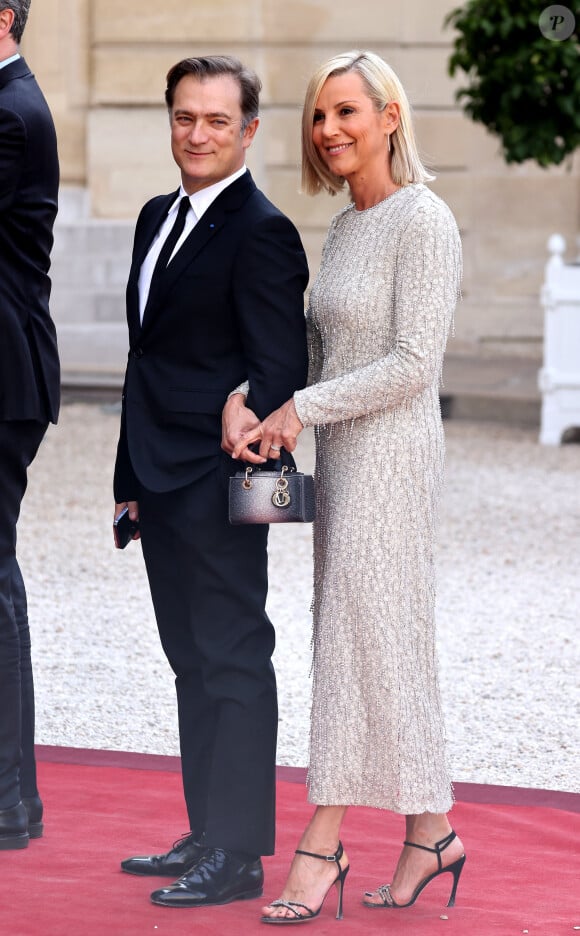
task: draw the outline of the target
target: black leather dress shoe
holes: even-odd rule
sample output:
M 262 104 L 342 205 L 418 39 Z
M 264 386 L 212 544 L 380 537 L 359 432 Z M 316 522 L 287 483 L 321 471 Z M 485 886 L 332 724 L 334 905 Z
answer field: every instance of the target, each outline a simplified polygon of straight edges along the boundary
M 21 801 L 16 805 L 9 808 L 0 810 L 0 850 L 19 849 L 27 847 L 29 842 L 28 823 L 28 815 L 25 807 Z
M 132 874 L 150 876 L 166 876 L 174 878 L 184 874 L 191 868 L 204 851 L 204 845 L 195 840 L 194 834 L 190 833 L 178 840 L 166 854 L 149 856 L 138 856 L 127 859 L 121 862 L 121 870 Z
M 30 839 L 40 838 L 43 834 L 43 804 L 39 796 L 37 795 L 33 797 L 22 797 L 22 802 L 26 810 L 28 817 L 28 831 Z
M 150 897 L 153 903 L 170 907 L 197 907 L 226 904 L 233 901 L 257 898 L 263 894 L 263 870 L 261 860 L 247 861 L 242 860 L 228 851 L 218 848 L 207 848 L 190 871 L 180 877 L 173 885 L 153 892 Z

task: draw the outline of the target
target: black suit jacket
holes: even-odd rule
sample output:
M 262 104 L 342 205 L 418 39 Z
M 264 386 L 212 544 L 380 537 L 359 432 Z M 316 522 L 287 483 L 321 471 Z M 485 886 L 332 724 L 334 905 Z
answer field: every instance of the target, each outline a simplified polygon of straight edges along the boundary
M 50 280 L 48 274 L 57 204 L 59 169 L 55 129 L 47 103 L 25 60 L 21 58 L 0 69 L 0 420 L 56 421 L 59 407 L 60 375 L 55 328 L 49 313 Z
M 127 311 L 130 347 L 123 398 L 123 410 L 115 476 L 115 500 L 138 499 L 138 481 L 154 492 L 170 491 L 196 480 L 217 464 L 220 457 L 221 413 L 229 392 L 247 378 L 250 383 L 249 405 L 261 419 L 292 396 L 306 382 L 307 364 L 303 295 L 309 275 L 300 237 L 292 223 L 257 189 L 248 171 L 226 188 L 206 211 L 167 268 L 161 288 L 155 290 L 156 303 L 147 306 L 142 326 L 139 319 L 138 282 L 140 267 L 154 237 L 178 193 L 156 197 L 145 205 L 138 219 L 127 291 Z

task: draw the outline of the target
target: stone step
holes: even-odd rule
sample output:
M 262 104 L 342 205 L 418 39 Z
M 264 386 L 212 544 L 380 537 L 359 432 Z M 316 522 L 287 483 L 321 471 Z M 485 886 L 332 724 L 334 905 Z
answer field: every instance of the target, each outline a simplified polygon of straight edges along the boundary
M 521 425 L 540 426 L 541 396 L 537 385 L 538 363 L 524 358 L 497 358 L 491 359 L 448 355 L 445 363 L 443 384 L 440 395 L 443 418 L 474 420 L 485 420 Z M 127 353 L 127 337 L 125 324 L 104 323 L 100 325 L 67 325 L 58 330 L 63 374 L 63 388 L 68 398 L 85 398 L 89 397 L 118 398 L 122 385 Z
M 530 358 L 499 356 L 492 358 L 446 354 L 443 375 L 443 383 L 440 396 L 444 418 L 484 420 L 539 426 L 541 413 L 541 396 L 538 385 L 539 362 Z

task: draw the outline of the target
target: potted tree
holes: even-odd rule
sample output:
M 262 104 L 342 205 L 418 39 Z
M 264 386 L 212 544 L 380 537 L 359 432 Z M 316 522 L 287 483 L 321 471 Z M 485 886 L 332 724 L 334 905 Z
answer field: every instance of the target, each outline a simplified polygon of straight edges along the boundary
M 456 96 L 466 114 L 499 138 L 504 159 L 508 164 L 533 160 L 542 168 L 562 164 L 580 145 L 580 47 L 575 14 L 570 8 L 558 5 L 543 7 L 533 0 L 469 0 L 466 4 L 451 11 L 444 22 L 457 31 L 448 65 L 450 76 L 463 71 L 468 83 L 458 90 Z M 542 294 L 544 310 L 544 362 L 538 379 L 543 396 L 540 442 L 557 445 L 569 430 L 577 430 L 580 425 L 580 263 L 565 264 L 563 257 L 566 245 L 562 236 L 553 235 L 548 242 L 549 258 Z
M 548 7 L 542 13 L 536 0 L 469 0 L 466 4 L 450 12 L 444 23 L 457 31 L 448 67 L 451 76 L 461 69 L 466 75 L 469 83 L 457 91 L 457 98 L 469 118 L 483 124 L 500 139 L 504 159 L 509 163 L 520 163 L 531 158 L 544 168 L 559 164 L 580 145 L 580 47 L 573 14 L 569 10 L 569 18 L 547 11 L 567 9 L 562 7 Z

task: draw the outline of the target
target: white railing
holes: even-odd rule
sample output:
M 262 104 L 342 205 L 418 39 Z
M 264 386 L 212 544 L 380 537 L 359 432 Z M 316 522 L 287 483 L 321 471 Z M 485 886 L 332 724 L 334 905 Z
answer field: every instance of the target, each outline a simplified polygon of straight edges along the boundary
M 545 277 L 541 292 L 541 300 L 544 310 L 544 348 L 543 365 L 538 376 L 539 388 L 542 394 L 542 404 L 540 442 L 546 445 L 557 445 L 561 443 L 567 430 L 580 430 L 580 259 L 572 263 L 564 262 L 566 241 L 560 234 L 553 234 L 546 243 L 550 256 L 545 269 Z

